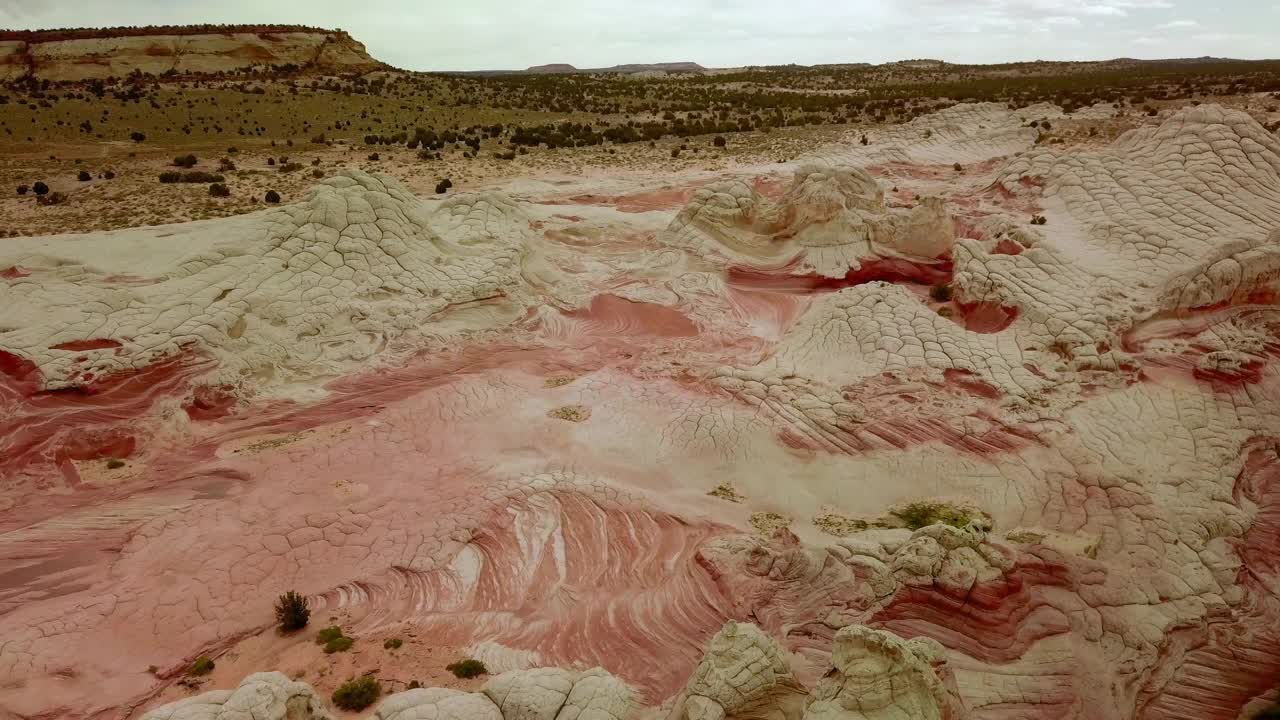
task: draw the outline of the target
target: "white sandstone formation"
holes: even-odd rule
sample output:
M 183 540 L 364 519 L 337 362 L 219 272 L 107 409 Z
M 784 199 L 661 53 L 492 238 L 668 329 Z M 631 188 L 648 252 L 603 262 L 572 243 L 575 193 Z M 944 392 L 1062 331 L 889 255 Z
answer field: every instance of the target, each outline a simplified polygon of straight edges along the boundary
M 947 703 L 947 693 L 933 666 L 945 661 L 945 651 L 936 641 L 925 639 L 904 640 L 890 633 L 861 626 L 851 626 L 841 629 L 835 636 L 832 653 L 833 672 L 824 677 L 814 689 L 803 720 L 942 720 Z
M 175 702 L 147 712 L 140 720 L 332 720 L 332 715 L 323 699 L 306 683 L 292 681 L 280 672 L 261 672 L 246 677 L 235 690 L 217 690 Z
M 886 207 L 880 184 L 862 169 L 853 167 L 822 168 L 815 165 L 800 168 L 783 197 L 775 203 L 741 180 L 719 182 L 698 190 L 663 235 L 666 243 L 708 258 L 722 258 L 725 263 L 772 268 L 787 266 L 791 274 L 841 278 L 868 261 L 890 256 L 932 262 L 949 251 L 955 236 L 950 217 L 940 199 L 928 198 L 910 210 Z

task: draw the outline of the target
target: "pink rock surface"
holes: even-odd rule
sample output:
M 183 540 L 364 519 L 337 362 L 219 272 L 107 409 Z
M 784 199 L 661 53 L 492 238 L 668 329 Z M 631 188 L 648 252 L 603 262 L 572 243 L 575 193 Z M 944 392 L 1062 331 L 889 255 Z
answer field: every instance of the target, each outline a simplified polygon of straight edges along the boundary
M 788 182 L 748 169 L 717 183 L 692 178 L 619 181 L 606 192 L 515 201 L 498 191 L 422 201 L 390 179 L 351 172 L 324 182 L 304 202 L 236 220 L 229 239 L 212 222 L 185 230 L 190 256 L 157 255 L 148 267 L 115 268 L 111 248 L 141 241 L 126 230 L 83 243 L 44 238 L 46 257 L 88 251 L 103 270 L 96 283 L 69 283 L 16 239 L 0 249 L 0 307 L 16 308 L 0 336 L 0 714 L 38 718 L 129 718 L 190 692 L 178 682 L 199 654 L 220 664 L 204 689 L 233 689 L 254 670 L 305 673 L 322 697 L 346 676 L 370 670 L 394 685 L 444 677 L 443 663 L 472 654 L 496 672 L 546 666 L 561 698 L 606 682 L 612 708 L 630 706 L 629 682 L 639 703 L 711 718 L 745 686 L 752 706 L 771 703 L 816 717 L 1063 718 L 1233 718 L 1275 689 L 1280 621 L 1279 292 L 1280 144 L 1243 114 L 1201 105 L 1093 151 L 1033 147 L 1034 137 L 1006 107 L 959 105 L 864 149 L 855 142 L 814 153 Z M 323 656 L 305 636 L 276 637 L 271 606 L 288 589 L 309 597 L 314 629 L 339 622 L 358 647 L 346 657 Z M 754 667 L 729 651 L 742 646 L 771 668 L 769 682 L 739 684 L 720 668 Z M 477 686 L 453 686 L 401 704 L 433 708 Z M 383 638 L 411 638 L 403 656 L 380 652 Z M 156 280 L 112 284 L 122 268 Z M 929 287 L 949 283 L 953 299 L 934 300 Z M 1050 219 L 1031 227 L 1029 207 Z

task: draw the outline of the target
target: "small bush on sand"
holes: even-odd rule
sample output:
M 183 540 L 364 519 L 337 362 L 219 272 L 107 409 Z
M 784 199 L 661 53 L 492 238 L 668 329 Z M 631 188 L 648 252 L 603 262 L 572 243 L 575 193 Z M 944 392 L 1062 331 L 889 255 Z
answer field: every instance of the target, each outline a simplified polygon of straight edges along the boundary
M 480 676 L 488 673 L 487 669 L 483 662 L 469 658 L 447 665 L 446 669 L 453 673 L 457 678 L 471 678 Z
M 1030 222 L 1033 225 L 1044 225 L 1047 223 L 1047 219 L 1041 215 L 1033 215 Z
M 303 168 L 303 167 L 300 163 L 292 162 L 280 164 L 279 169 L 280 173 L 287 173 L 294 172 Z
M 275 158 L 272 157 L 267 159 L 267 165 L 270 166 L 275 166 L 276 163 Z
M 381 687 L 379 682 L 371 676 L 365 676 L 345 682 L 335 690 L 331 697 L 333 704 L 342 710 L 355 711 L 362 710 L 373 704 L 381 694 Z
M 324 646 L 324 653 L 331 654 L 338 652 L 344 652 L 352 647 L 354 642 L 352 638 L 343 636 L 328 641 Z
M 67 200 L 67 194 L 56 191 L 49 194 L 37 196 L 38 205 L 49 206 L 61 204 Z
M 914 530 L 936 524 L 944 524 L 959 528 L 964 528 L 974 519 L 973 515 L 964 508 L 941 502 L 913 502 L 891 510 L 890 514 L 902 521 L 909 529 Z
M 43 196 L 49 194 L 49 187 L 43 182 L 36 181 L 34 184 L 32 189 L 36 196 Z
M 283 632 L 291 632 L 301 629 L 308 624 L 310 615 L 309 604 L 307 598 L 294 591 L 289 591 L 279 596 L 275 606 L 275 616 L 279 629 Z
M 79 170 L 77 177 L 78 181 L 83 182 L 89 182 L 92 178 L 91 174 L 83 170 Z
M 219 162 L 219 171 L 224 172 L 228 172 L 236 170 L 236 166 L 234 162 L 228 158 L 223 157 Z
M 213 197 L 229 197 L 231 193 L 229 188 L 227 185 L 220 183 L 215 183 L 210 185 L 209 190 L 209 195 Z
M 125 466 L 125 461 L 121 459 L 117 458 L 109 459 L 106 465 L 108 469 L 117 469 Z
M 324 171 L 319 168 L 314 168 L 311 173 L 313 178 L 320 179 L 324 177 Z
M 931 287 L 929 293 L 932 300 L 939 302 L 947 302 L 951 300 L 953 296 L 953 291 L 951 286 L 947 284 L 939 284 Z
M 18 185 L 17 188 L 17 195 L 26 195 L 30 188 L 26 185 Z
M 331 626 L 321 629 L 317 634 L 315 640 L 317 644 L 323 645 L 333 640 L 343 637 L 341 628 L 337 626 Z
M 207 656 L 201 656 L 196 659 L 188 670 L 188 674 L 192 676 L 202 676 L 211 673 L 215 667 L 214 661 Z
M 189 169 L 195 166 L 198 161 L 195 155 L 191 154 L 188 154 L 184 156 L 178 156 L 174 158 L 173 165 L 175 166 Z
M 367 159 L 370 161 L 380 161 L 380 154 L 375 152 L 368 155 Z
M 726 146 L 726 139 L 722 136 L 715 136 L 713 143 L 715 147 L 722 148 Z
M 103 178 L 110 180 L 115 178 L 116 174 L 111 170 L 107 170 L 103 175 Z
M 265 201 L 270 204 L 277 204 L 281 202 L 281 197 L 276 191 L 272 190 L 268 190 L 265 196 Z
M 384 641 L 384 649 L 395 650 L 393 649 L 398 649 L 403 645 L 403 641 L 399 638 L 391 638 Z
M 146 135 L 138 131 L 134 131 L 130 133 L 130 139 L 136 143 L 139 143 L 145 141 Z
M 171 171 L 160 174 L 159 181 L 164 184 L 181 183 L 195 183 L 199 184 L 208 183 L 220 183 L 225 180 L 224 176 L 212 173 L 201 171 L 194 171 L 182 172 Z

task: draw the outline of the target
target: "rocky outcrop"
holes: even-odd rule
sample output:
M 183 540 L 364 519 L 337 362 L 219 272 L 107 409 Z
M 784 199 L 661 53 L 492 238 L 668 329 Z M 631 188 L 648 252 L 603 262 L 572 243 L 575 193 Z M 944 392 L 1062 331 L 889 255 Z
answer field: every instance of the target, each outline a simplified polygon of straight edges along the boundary
M 324 73 L 365 72 L 381 68 L 382 64 L 369 56 L 364 46 L 345 32 L 316 30 L 274 31 L 241 31 L 237 28 L 201 34 L 182 33 L 180 28 L 158 28 L 156 34 L 123 33 L 103 36 L 94 35 L 33 33 L 9 33 L 0 43 L 0 80 L 9 81 L 25 77 L 54 81 L 77 81 L 125 76 L 136 71 L 153 76 L 172 71 L 182 74 L 236 72 L 252 67 L 275 67 L 292 66 L 307 72 Z
M 248 717 L 257 720 L 332 720 L 332 716 L 326 704 L 307 683 L 290 681 L 284 674 L 277 672 L 263 672 L 247 676 L 235 690 L 219 690 L 206 693 L 157 708 L 142 716 L 142 720 L 241 720 Z
M 928 638 L 904 640 L 890 632 L 850 625 L 837 632 L 831 652 L 832 667 L 810 692 L 793 675 L 788 656 L 777 641 L 752 624 L 729 622 L 713 637 L 685 690 L 666 708 L 641 709 L 630 686 L 601 668 L 579 671 L 551 667 L 505 672 L 490 679 L 478 693 L 444 688 L 417 688 L 386 697 L 369 717 L 378 720 L 628 720 L 665 715 L 672 720 L 940 720 L 949 717 L 950 696 L 938 672 L 946 661 L 942 645 Z M 141 720 L 231 720 L 249 716 L 257 720 L 331 720 L 330 712 L 311 687 L 276 672 L 252 674 L 235 690 L 214 691 L 157 708 L 145 714 Z

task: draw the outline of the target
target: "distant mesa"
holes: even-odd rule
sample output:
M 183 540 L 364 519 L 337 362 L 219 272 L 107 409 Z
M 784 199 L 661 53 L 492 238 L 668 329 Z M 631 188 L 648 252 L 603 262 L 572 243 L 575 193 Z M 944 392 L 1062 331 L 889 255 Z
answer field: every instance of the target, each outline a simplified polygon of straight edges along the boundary
M 238 73 L 255 67 L 311 73 L 362 73 L 388 67 L 367 54 L 365 46 L 340 29 L 331 30 L 297 25 L 189 25 L 14 31 L 0 31 L 0 82 L 28 78 L 55 81 L 80 81 L 126 76 L 136 72 L 149 75 Z
M 531 74 L 607 73 L 634 74 L 648 72 L 702 72 L 707 69 L 695 62 L 671 62 L 644 64 L 638 63 L 614 65 L 609 67 L 580 69 L 571 64 L 563 63 L 547 64 L 528 67 L 524 72 Z

